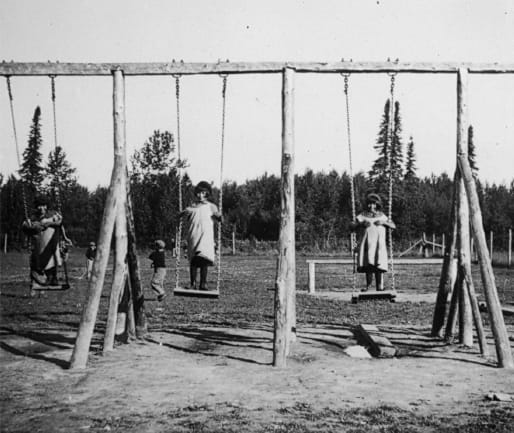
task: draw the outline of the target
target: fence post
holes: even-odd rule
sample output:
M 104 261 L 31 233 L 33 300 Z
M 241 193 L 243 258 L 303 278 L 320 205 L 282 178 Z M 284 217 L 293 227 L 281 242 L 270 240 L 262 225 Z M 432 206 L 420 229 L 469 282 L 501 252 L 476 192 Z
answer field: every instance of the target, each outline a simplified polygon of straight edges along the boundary
M 508 267 L 511 267 L 512 263 L 512 229 L 509 229 L 508 234 Z

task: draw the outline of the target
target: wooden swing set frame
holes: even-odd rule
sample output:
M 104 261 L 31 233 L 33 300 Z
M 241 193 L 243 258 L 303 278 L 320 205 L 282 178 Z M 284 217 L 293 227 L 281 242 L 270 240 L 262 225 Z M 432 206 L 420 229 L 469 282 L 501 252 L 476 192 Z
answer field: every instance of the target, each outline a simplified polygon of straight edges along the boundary
M 433 336 L 441 336 L 449 293 L 450 263 L 455 254 L 458 259 L 458 279 L 452 296 L 445 337 L 451 336 L 455 325 L 457 304 L 460 317 L 459 335 L 462 344 L 472 346 L 474 318 L 482 354 L 487 353 L 470 270 L 471 263 L 469 221 L 477 249 L 486 302 L 496 349 L 498 367 L 514 369 L 514 361 L 497 291 L 486 241 L 475 183 L 468 160 L 466 140 L 468 123 L 468 75 L 514 73 L 514 63 L 400 62 L 355 62 L 351 61 L 329 62 L 227 62 L 208 63 L 163 62 L 159 63 L 32 63 L 0 62 L 0 76 L 113 76 L 114 165 L 105 206 L 87 302 L 84 307 L 70 364 L 70 368 L 86 368 L 87 361 L 106 271 L 111 238 L 116 224 L 115 238 L 116 252 L 113 286 L 118 285 L 120 290 L 126 276 L 125 255 L 127 251 L 130 281 L 132 285 L 136 330 L 146 332 L 143 297 L 137 263 L 133 221 L 127 186 L 125 120 L 125 76 L 159 75 L 252 74 L 278 73 L 282 75 L 282 149 L 281 172 L 281 214 L 275 298 L 273 366 L 284 367 L 292 344 L 296 340 L 295 217 L 294 182 L 294 82 L 296 73 L 447 73 L 456 75 L 457 111 L 457 158 L 453 223 L 453 234 L 449 233 L 434 314 L 432 332 Z M 108 319 L 108 326 L 112 327 L 112 320 Z

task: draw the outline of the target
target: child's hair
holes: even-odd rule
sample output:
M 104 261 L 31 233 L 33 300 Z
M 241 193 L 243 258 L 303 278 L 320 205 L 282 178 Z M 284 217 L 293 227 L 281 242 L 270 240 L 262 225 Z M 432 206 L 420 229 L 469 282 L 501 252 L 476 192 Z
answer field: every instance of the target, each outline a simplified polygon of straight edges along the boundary
M 195 186 L 194 191 L 195 195 L 201 191 L 205 191 L 209 197 L 212 193 L 212 189 L 211 186 L 208 182 L 204 181 L 201 181 Z
M 165 248 L 165 242 L 161 240 L 156 240 L 155 242 L 155 246 L 158 248 L 162 249 Z
M 375 193 L 371 193 L 369 194 L 368 195 L 366 201 L 367 204 L 371 203 L 375 203 L 379 209 L 380 208 L 382 207 L 382 201 L 379 195 Z

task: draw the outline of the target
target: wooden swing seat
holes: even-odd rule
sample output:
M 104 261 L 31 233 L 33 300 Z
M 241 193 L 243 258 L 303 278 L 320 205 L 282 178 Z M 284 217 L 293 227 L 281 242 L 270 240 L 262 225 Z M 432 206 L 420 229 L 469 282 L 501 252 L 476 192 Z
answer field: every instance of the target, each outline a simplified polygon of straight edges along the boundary
M 219 298 L 219 290 L 197 290 L 186 288 L 181 287 L 173 289 L 173 295 L 178 296 L 190 297 L 207 298 Z
M 62 291 L 70 289 L 72 287 L 67 283 L 60 284 L 54 285 L 43 285 L 33 281 L 31 286 L 31 290 L 38 291 Z
M 358 303 L 359 301 L 370 300 L 388 300 L 391 302 L 395 302 L 397 294 L 395 290 L 385 290 L 381 291 L 368 291 L 354 292 L 352 293 L 351 302 L 354 303 Z

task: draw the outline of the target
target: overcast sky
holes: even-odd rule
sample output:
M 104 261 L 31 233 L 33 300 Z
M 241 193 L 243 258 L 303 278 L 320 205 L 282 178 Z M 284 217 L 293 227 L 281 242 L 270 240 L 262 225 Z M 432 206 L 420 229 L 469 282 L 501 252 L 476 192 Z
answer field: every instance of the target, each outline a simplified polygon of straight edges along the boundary
M 412 61 L 514 62 L 514 2 L 510 0 L 483 1 L 457 0 L 354 1 L 202 0 L 109 1 L 1 0 L 0 5 L 0 60 L 82 62 L 156 62 L 182 59 L 187 62 L 216 62 L 219 58 L 234 61 L 337 61 L 343 58 L 358 61 L 383 61 L 388 58 Z M 281 75 L 257 75 L 229 76 L 228 83 L 224 178 L 241 182 L 265 172 L 279 174 L 281 139 Z M 57 77 L 58 143 L 62 145 L 82 184 L 91 188 L 108 184 L 112 167 L 112 79 L 108 77 Z M 453 172 L 455 165 L 456 118 L 456 75 L 401 74 L 396 77 L 396 98 L 401 104 L 404 142 L 414 139 L 420 176 Z M 295 102 L 296 172 L 301 173 L 308 167 L 317 170 L 348 170 L 343 82 L 339 74 L 297 74 Z M 474 126 L 480 179 L 490 182 L 510 182 L 514 176 L 514 75 L 472 75 L 469 80 L 470 123 Z M 183 156 L 188 159 L 193 183 L 203 179 L 219 184 L 221 115 L 221 78 L 214 76 L 192 76 L 182 78 L 181 134 Z M 126 77 L 127 118 L 127 146 L 129 156 L 157 129 L 176 132 L 175 90 L 172 77 Z M 363 74 L 350 77 L 353 160 L 354 171 L 368 170 L 376 156 L 373 148 L 389 87 L 388 74 Z M 19 145 L 25 147 L 34 109 L 39 104 L 42 113 L 45 160 L 53 145 L 50 81 L 47 77 L 12 77 Z M 13 174 L 17 166 L 5 81 L 0 86 L 0 173 Z

